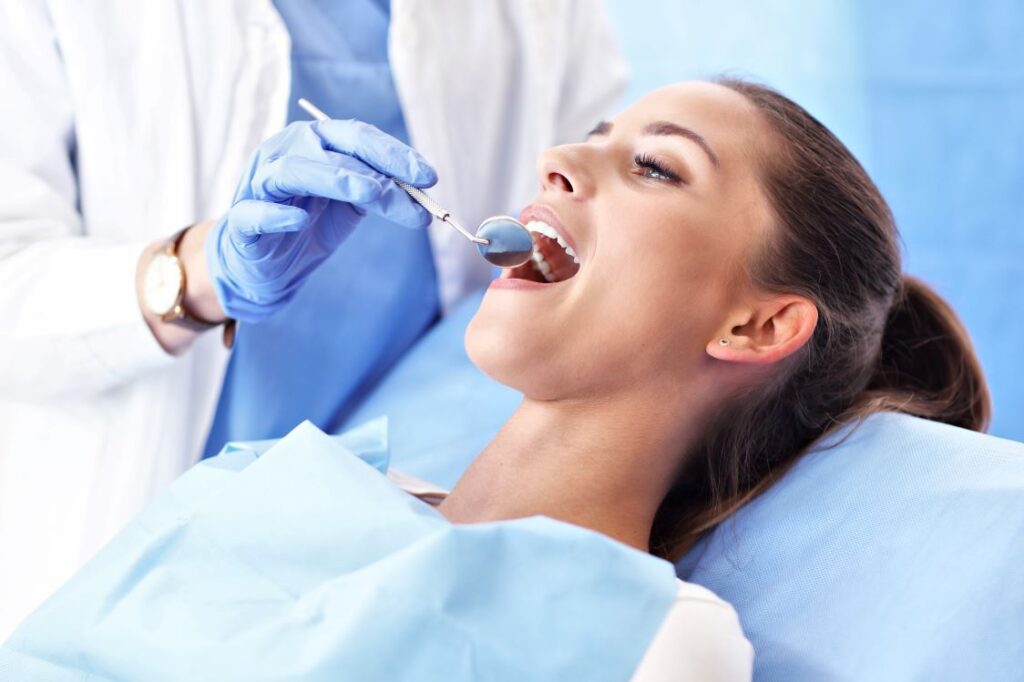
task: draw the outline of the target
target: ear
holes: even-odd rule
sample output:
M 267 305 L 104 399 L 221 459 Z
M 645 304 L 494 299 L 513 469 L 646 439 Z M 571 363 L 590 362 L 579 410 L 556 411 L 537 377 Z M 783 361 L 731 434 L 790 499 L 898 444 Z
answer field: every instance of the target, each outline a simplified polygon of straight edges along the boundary
M 706 352 L 711 356 L 722 361 L 759 364 L 768 364 L 780 361 L 803 347 L 812 336 L 818 320 L 818 308 L 807 298 L 794 295 L 780 295 L 761 300 L 742 313 L 732 317 L 716 336 L 706 345 Z M 722 344 L 722 339 L 728 340 L 727 344 Z

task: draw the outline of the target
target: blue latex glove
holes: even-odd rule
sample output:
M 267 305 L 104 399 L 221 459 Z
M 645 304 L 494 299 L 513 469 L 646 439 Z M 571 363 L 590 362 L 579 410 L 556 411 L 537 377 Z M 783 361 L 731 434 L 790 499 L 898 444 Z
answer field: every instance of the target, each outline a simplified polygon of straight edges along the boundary
M 397 178 L 417 187 L 429 187 L 437 181 L 436 173 L 416 151 L 372 126 L 352 119 L 293 123 L 259 146 L 240 182 L 230 209 L 211 231 L 205 245 L 208 265 L 221 306 L 230 317 L 247 322 L 266 318 L 287 303 L 309 275 L 343 242 L 366 212 L 372 212 L 408 228 L 422 228 L 430 223 L 431 216 L 390 178 Z

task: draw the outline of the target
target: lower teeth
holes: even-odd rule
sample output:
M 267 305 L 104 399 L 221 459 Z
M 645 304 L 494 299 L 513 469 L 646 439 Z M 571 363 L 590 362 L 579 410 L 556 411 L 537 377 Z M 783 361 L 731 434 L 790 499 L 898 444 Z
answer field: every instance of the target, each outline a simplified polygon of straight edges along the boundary
M 538 250 L 534 250 L 532 254 L 532 259 L 534 267 L 537 269 L 547 282 L 554 282 L 553 275 L 550 267 L 544 259 L 542 254 Z

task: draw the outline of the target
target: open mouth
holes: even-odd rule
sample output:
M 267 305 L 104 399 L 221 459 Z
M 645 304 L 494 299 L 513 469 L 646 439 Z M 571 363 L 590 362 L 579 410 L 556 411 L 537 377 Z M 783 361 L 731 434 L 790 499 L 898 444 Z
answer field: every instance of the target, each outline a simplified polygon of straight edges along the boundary
M 506 271 L 508 278 L 524 279 L 544 283 L 552 283 L 567 280 L 576 274 L 580 268 L 579 258 L 573 249 L 555 229 L 546 223 L 536 220 L 532 220 L 526 223 L 526 228 L 530 232 L 534 245 L 532 258 L 524 264 Z

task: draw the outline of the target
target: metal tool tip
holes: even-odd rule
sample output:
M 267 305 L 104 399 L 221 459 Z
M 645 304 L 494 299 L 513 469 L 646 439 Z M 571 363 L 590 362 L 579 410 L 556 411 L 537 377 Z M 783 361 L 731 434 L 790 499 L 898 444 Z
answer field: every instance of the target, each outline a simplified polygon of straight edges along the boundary
M 497 216 L 484 221 L 477 232 L 477 237 L 487 239 L 487 245 L 478 244 L 478 248 L 482 256 L 491 263 L 499 267 L 506 268 L 516 267 L 528 261 L 533 253 L 533 241 L 531 235 L 521 223 L 513 218 L 506 216 Z

